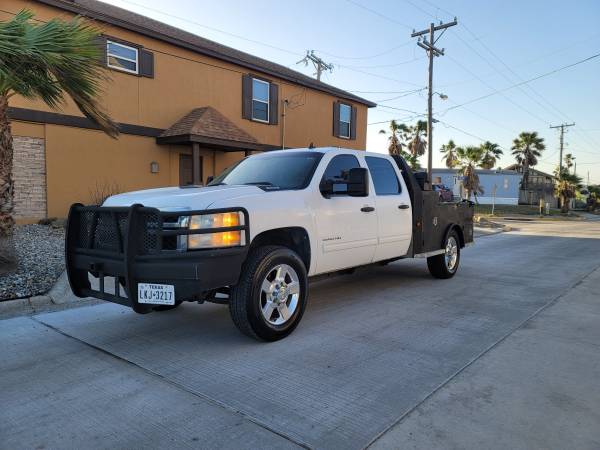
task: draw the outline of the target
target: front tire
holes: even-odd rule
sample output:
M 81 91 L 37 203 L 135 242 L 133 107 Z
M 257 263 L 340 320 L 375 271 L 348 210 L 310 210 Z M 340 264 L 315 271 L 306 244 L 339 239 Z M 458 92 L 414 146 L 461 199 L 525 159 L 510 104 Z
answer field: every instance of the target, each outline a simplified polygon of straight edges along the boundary
M 455 229 L 448 234 L 444 243 L 445 252 L 442 254 L 433 256 L 427 258 L 428 269 L 433 277 L 441 279 L 448 279 L 453 277 L 456 273 L 458 269 L 460 261 L 460 241 Z
M 254 338 L 267 341 L 274 341 L 284 338 L 294 330 L 302 318 L 305 309 L 308 293 L 308 285 L 306 269 L 300 257 L 293 251 L 285 247 L 275 246 L 264 246 L 251 251 L 243 267 L 238 284 L 231 288 L 229 303 L 230 314 L 234 323 L 242 333 Z

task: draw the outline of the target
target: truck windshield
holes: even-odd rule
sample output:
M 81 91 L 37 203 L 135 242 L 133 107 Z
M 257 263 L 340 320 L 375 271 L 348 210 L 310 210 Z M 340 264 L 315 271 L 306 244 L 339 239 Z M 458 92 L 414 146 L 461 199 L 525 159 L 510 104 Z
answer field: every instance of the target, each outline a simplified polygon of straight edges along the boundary
M 227 169 L 212 181 L 207 186 L 224 185 L 255 185 L 267 190 L 288 190 L 303 189 L 307 187 L 323 154 L 319 152 L 291 152 L 245 158 L 233 166 Z

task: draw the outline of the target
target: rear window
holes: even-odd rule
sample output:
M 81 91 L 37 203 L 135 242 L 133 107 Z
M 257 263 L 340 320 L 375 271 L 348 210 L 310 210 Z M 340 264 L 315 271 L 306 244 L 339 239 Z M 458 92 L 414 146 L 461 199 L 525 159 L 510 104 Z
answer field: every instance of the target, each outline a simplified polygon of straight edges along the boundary
M 392 195 L 401 193 L 401 185 L 397 177 L 393 167 L 390 161 L 386 159 L 377 157 L 366 156 L 365 158 L 374 184 L 376 195 Z

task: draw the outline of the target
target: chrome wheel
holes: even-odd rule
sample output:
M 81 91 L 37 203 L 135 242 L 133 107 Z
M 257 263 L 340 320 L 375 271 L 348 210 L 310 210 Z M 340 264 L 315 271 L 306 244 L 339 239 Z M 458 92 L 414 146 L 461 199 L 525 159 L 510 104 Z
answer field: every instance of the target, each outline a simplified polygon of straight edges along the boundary
M 445 251 L 445 261 L 447 269 L 451 272 L 455 270 L 458 258 L 458 244 L 454 236 L 449 236 L 446 246 Z
M 279 264 L 269 271 L 261 285 L 260 302 L 261 300 L 261 311 L 264 318 L 269 324 L 276 325 L 282 325 L 292 318 L 299 304 L 300 290 L 300 284 L 298 275 L 292 267 L 286 264 Z

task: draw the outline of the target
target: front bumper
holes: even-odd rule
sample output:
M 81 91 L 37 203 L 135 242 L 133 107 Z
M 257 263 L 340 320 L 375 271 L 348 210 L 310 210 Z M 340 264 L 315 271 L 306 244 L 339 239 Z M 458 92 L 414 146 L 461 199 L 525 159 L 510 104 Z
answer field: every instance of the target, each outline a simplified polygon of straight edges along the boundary
M 200 299 L 207 291 L 236 284 L 239 278 L 241 267 L 247 255 L 249 239 L 248 214 L 244 208 L 238 208 L 177 212 L 166 212 L 140 205 L 128 207 L 93 207 L 76 204 L 71 207 L 68 217 L 65 250 L 67 275 L 74 294 L 80 297 L 94 297 L 128 306 L 140 313 L 149 312 L 156 306 L 138 303 L 137 284 L 143 282 L 174 285 L 176 303 L 186 300 Z M 163 229 L 163 223 L 172 221 L 172 216 L 186 216 L 240 211 L 245 215 L 243 225 L 228 228 L 195 230 L 181 229 Z M 180 251 L 173 243 L 181 236 L 219 231 L 239 231 L 245 233 L 245 245 L 238 247 L 187 251 Z M 115 277 L 114 292 L 105 292 L 105 277 Z M 89 279 L 89 273 L 99 279 L 99 289 L 93 289 Z

